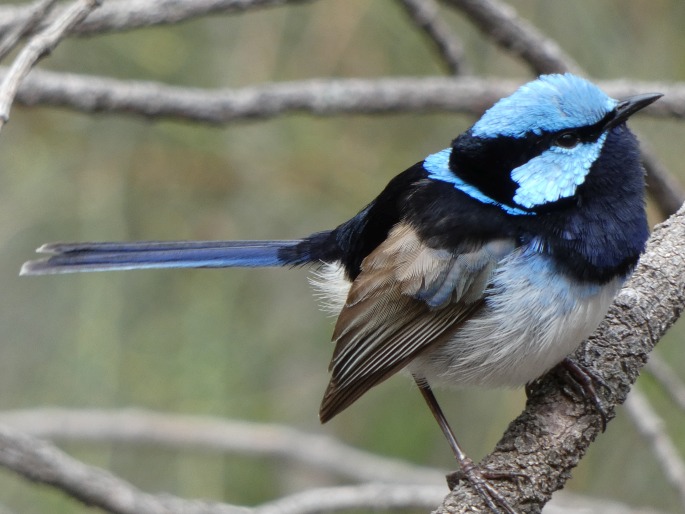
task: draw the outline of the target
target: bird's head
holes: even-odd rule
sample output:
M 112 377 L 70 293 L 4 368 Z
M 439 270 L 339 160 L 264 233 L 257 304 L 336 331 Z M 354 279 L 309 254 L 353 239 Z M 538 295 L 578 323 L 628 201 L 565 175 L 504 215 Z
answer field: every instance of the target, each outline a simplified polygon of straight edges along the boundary
M 518 89 L 515 93 L 497 102 L 467 131 L 454 140 L 448 162 L 444 162 L 443 173 L 436 177 L 472 188 L 468 193 L 480 200 L 501 205 L 509 212 L 515 214 L 533 213 L 543 208 L 549 208 L 576 195 L 579 187 L 584 183 L 607 143 L 607 139 L 614 129 L 619 133 L 628 117 L 658 99 L 662 94 L 644 94 L 620 100 L 613 99 L 587 80 L 568 73 L 544 75 Z

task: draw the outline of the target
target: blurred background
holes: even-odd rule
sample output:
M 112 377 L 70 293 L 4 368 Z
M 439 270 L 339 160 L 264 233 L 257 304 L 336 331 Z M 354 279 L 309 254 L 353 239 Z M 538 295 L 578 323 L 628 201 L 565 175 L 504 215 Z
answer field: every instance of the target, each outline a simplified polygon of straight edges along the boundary
M 58 240 L 210 239 L 295 238 L 338 225 L 370 201 L 395 174 L 443 147 L 475 120 L 454 114 L 326 117 L 295 115 L 218 127 L 108 115 L 89 116 L 59 109 L 15 107 L 0 139 L 0 404 L 2 410 L 50 406 L 86 408 L 142 407 L 159 411 L 281 423 L 337 437 L 354 446 L 423 465 L 453 468 L 451 453 L 413 384 L 404 377 L 393 377 L 322 428 L 316 415 L 328 376 L 333 320 L 317 308 L 304 270 L 225 270 L 161 271 L 18 278 L 19 267 L 41 243 Z M 104 36 L 66 40 L 40 67 L 48 69 L 205 88 L 224 88 L 319 77 L 367 77 L 443 75 L 440 63 L 397 3 L 387 0 L 331 0 Z M 520 14 L 553 38 L 596 79 L 624 78 L 654 81 L 685 81 L 685 3 L 681 0 L 622 0 L 558 2 L 519 0 L 511 2 Z M 78 458 L 108 468 L 146 491 L 254 505 L 306 486 L 280 462 L 137 447 L 69 444 L 66 449 Z M 678 498 L 622 410 L 574 473 L 567 489 L 679 513 Z M 461 441 L 474 460 L 484 456 L 523 407 L 524 391 L 469 391 L 437 393 Z M 460 15 L 445 9 L 445 19 L 463 41 L 473 74 L 529 80 L 530 70 L 489 43 Z M 60 493 L 28 483 L 0 469 L 0 503 L 21 513 L 90 511 Z M 685 124 L 637 117 L 631 123 L 669 169 L 685 180 L 682 155 Z M 656 403 L 681 451 L 685 453 L 685 419 L 645 375 L 639 383 Z M 657 349 L 685 377 L 682 324 L 671 331 Z M 326 477 L 317 477 L 318 485 L 330 484 Z

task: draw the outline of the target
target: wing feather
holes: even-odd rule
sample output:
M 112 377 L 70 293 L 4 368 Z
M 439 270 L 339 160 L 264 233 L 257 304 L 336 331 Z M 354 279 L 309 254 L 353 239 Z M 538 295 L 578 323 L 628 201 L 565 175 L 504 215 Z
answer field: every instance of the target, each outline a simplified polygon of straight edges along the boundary
M 330 367 L 332 375 L 321 406 L 320 417 L 323 423 L 351 404 L 369 389 L 403 368 L 419 353 L 431 346 L 447 340 L 457 332 L 462 323 L 481 307 L 484 301 L 484 293 L 497 263 L 515 247 L 513 241 L 503 239 L 486 243 L 470 242 L 457 254 L 448 250 L 431 248 L 422 242 L 414 229 L 405 223 L 397 225 L 383 242 L 362 263 L 361 272 L 351 287 L 346 304 L 341 311 L 334 330 L 333 339 L 336 345 Z

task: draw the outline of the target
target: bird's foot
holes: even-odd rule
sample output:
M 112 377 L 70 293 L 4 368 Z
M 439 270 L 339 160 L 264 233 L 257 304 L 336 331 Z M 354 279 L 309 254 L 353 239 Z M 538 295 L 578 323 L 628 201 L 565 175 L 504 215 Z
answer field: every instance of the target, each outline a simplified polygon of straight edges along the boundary
M 469 482 L 477 493 L 484 501 L 492 513 L 497 514 L 520 514 L 519 511 L 512 507 L 498 490 L 490 481 L 495 480 L 515 480 L 519 478 L 525 477 L 525 475 L 511 471 L 495 471 L 484 469 L 475 464 L 471 459 L 467 458 L 460 462 L 461 469 L 453 472 L 446 476 L 448 486 L 451 490 L 455 488 L 461 480 L 465 480 Z
M 566 371 L 567 383 L 586 400 L 591 402 L 599 414 L 601 421 L 601 429 L 604 433 L 608 420 L 608 414 L 596 390 L 595 385 L 611 390 L 611 387 L 602 379 L 584 366 L 567 357 L 561 363 L 562 368 Z

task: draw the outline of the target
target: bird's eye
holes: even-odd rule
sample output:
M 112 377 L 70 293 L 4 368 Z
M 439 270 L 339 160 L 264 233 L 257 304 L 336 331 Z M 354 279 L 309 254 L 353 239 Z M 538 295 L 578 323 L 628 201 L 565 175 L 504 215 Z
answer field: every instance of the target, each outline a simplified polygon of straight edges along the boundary
M 579 137 L 576 133 L 572 132 L 564 132 L 557 137 L 554 144 L 560 147 L 569 149 L 577 146 L 580 141 Z

